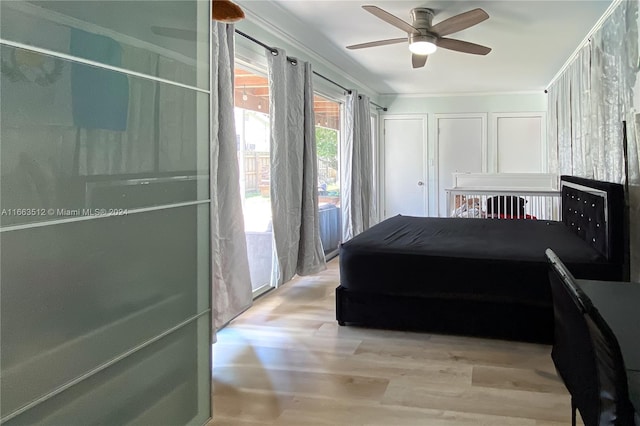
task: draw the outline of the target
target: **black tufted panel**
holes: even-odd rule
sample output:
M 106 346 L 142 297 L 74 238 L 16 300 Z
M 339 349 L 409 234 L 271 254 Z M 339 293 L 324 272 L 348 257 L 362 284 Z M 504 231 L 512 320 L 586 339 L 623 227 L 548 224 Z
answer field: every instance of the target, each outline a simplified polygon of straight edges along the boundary
M 563 186 L 562 193 L 562 199 L 563 223 L 581 238 L 603 255 L 609 258 L 607 239 L 607 226 L 605 214 L 605 202 L 604 198 L 598 195 L 587 193 L 578 189 L 567 186 Z
M 624 187 L 620 184 L 570 176 L 561 176 L 561 181 L 580 185 L 606 192 L 606 199 L 599 195 L 562 185 L 562 221 L 579 236 L 611 261 L 622 264 L 625 258 L 625 250 L 629 250 L 625 245 L 625 233 L 627 229 L 624 216 Z M 607 203 L 608 217 L 604 216 Z

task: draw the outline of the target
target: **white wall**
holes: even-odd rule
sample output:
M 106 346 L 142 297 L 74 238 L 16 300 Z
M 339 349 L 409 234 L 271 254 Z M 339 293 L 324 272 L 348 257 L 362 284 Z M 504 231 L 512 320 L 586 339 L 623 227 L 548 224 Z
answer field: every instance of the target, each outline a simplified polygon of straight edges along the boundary
M 413 112 L 418 113 L 453 113 L 476 112 L 520 112 L 546 110 L 546 96 L 542 90 L 541 93 L 492 94 L 437 96 L 384 95 L 380 98 L 394 115 Z
M 435 164 L 437 164 L 436 153 L 437 128 L 435 120 L 436 114 L 448 114 L 481 113 L 487 114 L 488 120 L 487 132 L 488 148 L 487 156 L 488 162 L 487 171 L 495 171 L 495 164 L 497 141 L 496 127 L 490 124 L 502 113 L 540 112 L 546 115 L 547 105 L 546 95 L 542 91 L 539 93 L 490 94 L 480 95 L 424 96 L 384 95 L 380 97 L 380 103 L 388 108 L 387 112 L 382 114 L 427 114 L 428 118 L 427 147 L 429 206 L 429 215 L 436 215 L 434 198 L 437 191 L 435 184 L 437 180 Z

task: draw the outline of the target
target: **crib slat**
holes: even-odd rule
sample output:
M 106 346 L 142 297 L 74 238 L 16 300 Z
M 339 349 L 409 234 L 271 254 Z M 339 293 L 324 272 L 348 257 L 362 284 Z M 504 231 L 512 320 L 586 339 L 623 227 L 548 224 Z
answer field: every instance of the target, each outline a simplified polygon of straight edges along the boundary
M 480 189 L 466 190 L 461 188 L 448 190 L 447 202 L 451 216 L 474 218 L 503 218 L 524 219 L 529 218 L 541 220 L 559 220 L 560 214 L 560 193 L 556 191 L 538 191 L 526 190 L 520 191 L 512 190 Z

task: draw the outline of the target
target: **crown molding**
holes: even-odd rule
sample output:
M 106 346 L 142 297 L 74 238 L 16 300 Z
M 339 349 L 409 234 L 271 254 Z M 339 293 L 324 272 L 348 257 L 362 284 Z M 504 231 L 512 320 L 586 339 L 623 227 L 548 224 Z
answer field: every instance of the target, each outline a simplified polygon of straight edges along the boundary
M 600 29 L 604 23 L 612 14 L 615 10 L 622 2 L 622 0 L 613 0 L 612 2 L 604 13 L 579 44 L 560 69 L 546 86 L 545 91 L 549 89 L 555 82 L 565 71 L 576 58 L 581 50 L 590 42 L 590 40 L 594 33 Z
M 476 97 L 493 96 L 516 95 L 539 95 L 544 94 L 542 88 L 541 90 L 519 91 L 484 92 L 464 92 L 442 93 L 398 93 L 400 94 L 386 93 L 380 94 L 381 99 L 394 98 L 424 98 L 447 97 Z

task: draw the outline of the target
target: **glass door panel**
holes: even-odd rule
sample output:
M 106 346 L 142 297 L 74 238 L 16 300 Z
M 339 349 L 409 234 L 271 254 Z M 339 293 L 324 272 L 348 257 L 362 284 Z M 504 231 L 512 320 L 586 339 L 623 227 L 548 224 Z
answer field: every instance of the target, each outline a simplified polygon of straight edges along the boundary
M 340 143 L 340 103 L 315 94 L 314 105 L 316 124 L 316 136 L 318 167 L 318 181 L 319 221 L 321 238 L 325 256 L 329 256 L 336 253 L 341 239 L 340 187 L 339 159 L 338 155 Z
M 265 76 L 236 66 L 235 73 L 235 112 L 238 155 L 245 227 L 249 264 L 254 297 L 269 289 L 270 283 L 273 250 L 272 245 L 272 222 L 270 190 L 270 129 L 268 80 Z

